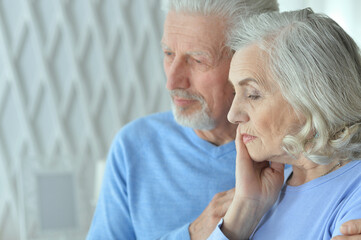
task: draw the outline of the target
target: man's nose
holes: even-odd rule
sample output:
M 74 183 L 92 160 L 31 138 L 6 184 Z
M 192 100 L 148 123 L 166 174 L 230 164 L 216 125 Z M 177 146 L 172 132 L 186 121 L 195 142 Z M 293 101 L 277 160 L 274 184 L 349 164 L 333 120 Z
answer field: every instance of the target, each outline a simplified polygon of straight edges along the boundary
M 181 89 L 186 89 L 190 87 L 189 74 L 189 67 L 187 63 L 186 59 L 180 57 L 178 58 L 176 57 L 173 61 L 168 67 L 167 80 L 167 82 L 166 86 L 168 90 Z

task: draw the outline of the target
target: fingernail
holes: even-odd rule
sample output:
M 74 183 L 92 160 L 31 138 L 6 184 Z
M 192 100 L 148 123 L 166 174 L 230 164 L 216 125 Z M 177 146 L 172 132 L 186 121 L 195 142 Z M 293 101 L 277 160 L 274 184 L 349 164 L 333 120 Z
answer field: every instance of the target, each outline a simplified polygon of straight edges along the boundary
M 350 230 L 350 226 L 346 225 L 343 225 L 340 227 L 340 231 L 343 233 L 348 233 Z

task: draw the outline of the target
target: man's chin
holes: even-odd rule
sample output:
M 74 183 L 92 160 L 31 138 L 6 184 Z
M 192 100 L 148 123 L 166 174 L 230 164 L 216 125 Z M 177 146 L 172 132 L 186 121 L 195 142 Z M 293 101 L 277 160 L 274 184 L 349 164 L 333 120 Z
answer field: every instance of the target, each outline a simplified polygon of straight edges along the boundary
M 203 111 L 197 111 L 192 113 L 188 113 L 185 111 L 177 111 L 179 110 L 173 108 L 173 114 L 175 119 L 177 123 L 183 126 L 201 130 L 211 130 L 215 128 L 215 121 L 207 114 Z

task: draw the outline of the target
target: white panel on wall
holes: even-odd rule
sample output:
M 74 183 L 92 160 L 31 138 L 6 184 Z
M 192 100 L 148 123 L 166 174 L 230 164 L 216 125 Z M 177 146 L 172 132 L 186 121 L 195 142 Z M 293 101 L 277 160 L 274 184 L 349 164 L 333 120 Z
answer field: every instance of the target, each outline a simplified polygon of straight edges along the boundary
M 0 239 L 8 240 L 17 239 L 84 239 L 92 216 L 94 204 L 94 167 L 97 160 L 105 158 L 112 138 L 123 125 L 134 119 L 150 113 L 169 109 L 169 98 L 164 86 L 165 79 L 162 67 L 162 55 L 160 44 L 162 31 L 163 17 L 158 0 L 0 0 Z M 64 215 L 59 217 L 59 211 L 49 211 L 52 207 L 63 210 Z M 51 198 L 57 191 L 62 194 L 55 198 Z M 58 215 L 58 219 L 50 220 L 53 215 Z
M 287 11 L 296 10 L 302 8 L 311 7 L 315 12 L 327 14 L 327 15 L 335 20 L 355 41 L 360 48 L 361 44 L 361 28 L 358 26 L 361 21 L 361 17 L 360 13 L 361 7 L 361 1 L 357 0 L 342 0 L 344 1 L 336 0 L 296 0 L 278 0 L 281 11 Z

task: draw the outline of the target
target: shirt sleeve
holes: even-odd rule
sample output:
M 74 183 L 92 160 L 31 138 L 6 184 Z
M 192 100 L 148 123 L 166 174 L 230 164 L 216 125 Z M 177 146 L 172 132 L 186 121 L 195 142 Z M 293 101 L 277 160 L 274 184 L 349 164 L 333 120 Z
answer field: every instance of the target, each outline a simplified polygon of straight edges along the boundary
M 189 227 L 190 223 L 188 223 L 183 226 L 179 228 L 174 230 L 167 234 L 159 238 L 158 240 L 191 240 L 190 238 L 189 231 Z
M 127 194 L 127 186 L 126 177 L 127 167 L 124 160 L 122 143 L 120 139 L 116 137 L 110 149 L 107 160 L 101 189 L 96 209 L 93 218 L 91 226 L 88 233 L 87 240 L 95 240 L 102 239 L 106 240 L 125 239 L 129 240 L 136 239 L 131 219 Z
M 361 219 L 361 197 L 360 199 L 361 193 L 361 187 L 357 187 L 359 188 L 357 190 L 353 192 L 352 196 L 344 202 L 343 203 L 341 207 L 340 214 L 339 212 L 338 217 L 335 222 L 336 222 L 334 226 L 335 226 L 332 233 L 332 237 L 339 235 L 342 235 L 340 231 L 340 228 L 342 224 L 350 220 L 359 219 Z
M 208 238 L 207 240 L 228 240 L 228 239 L 223 233 L 221 230 L 221 227 L 223 223 L 223 218 L 222 218 L 215 229 L 212 233 Z
M 130 212 L 128 195 L 127 190 L 127 177 L 128 167 L 125 159 L 126 157 L 124 153 L 125 146 L 123 146 L 121 138 L 118 134 L 118 138 L 115 138 L 109 152 L 107 160 L 101 189 L 98 201 L 91 225 L 87 236 L 87 240 L 116 240 L 120 239 L 135 240 L 136 236 L 133 225 Z M 159 240 L 190 240 L 189 230 L 188 230 L 190 222 L 156 239 Z

